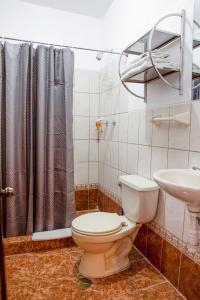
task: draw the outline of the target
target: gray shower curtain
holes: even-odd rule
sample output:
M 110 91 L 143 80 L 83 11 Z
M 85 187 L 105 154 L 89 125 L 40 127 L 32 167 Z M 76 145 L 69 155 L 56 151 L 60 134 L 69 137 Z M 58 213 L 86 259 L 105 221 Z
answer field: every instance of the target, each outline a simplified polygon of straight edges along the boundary
M 66 47 L 61 49 L 40 45 L 35 48 L 32 44 L 25 43 L 19 44 L 6 43 L 0 46 L 1 55 L 0 62 L 0 91 L 1 129 L 1 186 L 12 186 L 15 190 L 14 197 L 7 199 L 4 207 L 6 236 L 12 236 L 29 234 L 33 232 L 57 229 L 71 226 L 71 222 L 75 212 L 74 197 L 73 141 L 72 130 L 73 84 L 74 56 L 72 51 Z

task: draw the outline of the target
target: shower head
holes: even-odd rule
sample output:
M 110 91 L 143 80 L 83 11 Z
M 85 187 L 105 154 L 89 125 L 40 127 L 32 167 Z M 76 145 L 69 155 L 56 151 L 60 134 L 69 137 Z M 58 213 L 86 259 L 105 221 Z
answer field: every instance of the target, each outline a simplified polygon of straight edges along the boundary
M 97 52 L 96 59 L 99 61 L 101 61 L 103 56 L 103 52 Z

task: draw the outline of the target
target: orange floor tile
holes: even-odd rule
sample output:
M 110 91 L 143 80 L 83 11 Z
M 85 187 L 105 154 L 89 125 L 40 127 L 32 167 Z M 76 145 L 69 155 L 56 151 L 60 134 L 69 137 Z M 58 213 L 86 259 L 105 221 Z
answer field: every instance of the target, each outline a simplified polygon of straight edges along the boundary
M 81 251 L 76 247 L 70 247 L 55 250 L 14 255 L 6 257 L 6 272 L 7 278 L 8 300 L 97 300 L 103 300 L 105 299 L 112 300 L 179 300 L 184 299 L 167 281 L 159 272 L 157 272 L 134 248 L 130 255 L 131 267 L 127 270 L 115 275 L 102 279 L 94 279 L 90 287 L 83 288 L 80 284 L 80 276 L 77 270 L 77 265 L 80 259 Z

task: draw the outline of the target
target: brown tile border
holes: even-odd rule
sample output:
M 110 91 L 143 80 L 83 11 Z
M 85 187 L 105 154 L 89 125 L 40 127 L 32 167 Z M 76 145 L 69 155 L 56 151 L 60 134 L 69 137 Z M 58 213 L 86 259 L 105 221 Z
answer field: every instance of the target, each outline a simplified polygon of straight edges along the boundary
M 12 238 L 8 238 L 4 239 L 4 252 L 6 256 L 26 253 L 39 251 L 43 250 L 50 250 L 54 249 L 67 247 L 75 245 L 75 244 L 72 238 L 66 238 L 50 240 L 40 241 L 32 241 L 32 240 L 31 236 L 21 236 L 23 237 Z
M 192 260 L 180 250 L 173 245 L 155 232 L 150 228 L 148 223 L 148 225 L 144 225 L 142 231 L 139 231 L 138 235 L 136 239 L 135 245 L 140 251 L 143 250 L 143 255 L 145 247 L 146 247 L 146 256 L 155 267 L 170 281 L 174 287 L 178 289 L 188 300 L 195 300 L 200 299 L 200 265 Z M 140 239 L 143 243 L 139 243 Z M 159 265 L 159 258 L 160 260 L 160 268 Z M 144 244 L 146 240 L 146 245 Z
M 176 248 L 168 242 L 165 240 L 163 240 L 162 252 L 161 269 L 162 274 L 171 282 L 173 286 L 177 287 L 178 286 L 179 270 L 180 266 L 181 252 Z
M 141 228 L 140 228 L 138 233 L 134 242 L 134 244 L 141 252 L 143 254 L 146 256 L 147 237 L 147 232 L 148 228 L 144 225 L 143 224 Z
M 171 244 L 181 252 L 185 254 L 185 255 L 189 257 L 196 263 L 200 265 L 200 254 L 197 252 L 192 252 L 188 249 L 187 244 L 183 242 L 171 233 L 169 232 L 165 229 L 161 227 L 157 224 L 154 222 L 152 222 L 147 224 L 147 227 L 154 231 L 156 233 L 165 240 L 169 242 Z
M 98 197 L 98 185 L 96 184 L 91 184 L 89 185 L 77 185 L 75 188 L 75 195 L 76 211 L 80 211 L 84 210 L 95 209 L 98 207 L 97 201 Z
M 163 240 L 162 242 L 162 238 L 150 229 L 148 229 L 147 239 L 146 254 L 147 257 L 156 268 L 160 271 L 161 265 L 162 246 Z
M 180 271 L 179 283 L 178 288 L 181 293 L 189 300 L 199 300 L 200 298 L 200 266 L 194 262 L 189 258 L 187 256 L 183 254 L 181 258 Z

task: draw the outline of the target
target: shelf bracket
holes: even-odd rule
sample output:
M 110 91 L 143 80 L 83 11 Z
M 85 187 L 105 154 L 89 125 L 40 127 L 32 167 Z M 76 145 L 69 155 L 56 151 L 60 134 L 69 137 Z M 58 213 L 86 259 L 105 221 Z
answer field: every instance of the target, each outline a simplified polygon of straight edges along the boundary
M 185 26 L 185 10 L 181 10 L 183 11 L 180 13 L 174 13 L 168 14 L 159 19 L 154 26 L 151 31 L 149 39 L 148 48 L 149 56 L 152 64 L 155 70 L 159 77 L 165 84 L 174 89 L 179 90 L 180 95 L 184 94 L 183 93 L 183 77 L 184 57 L 184 46 Z M 170 17 L 180 17 L 181 19 L 181 33 L 180 52 L 180 64 L 179 83 L 179 87 L 175 86 L 164 78 L 156 66 L 153 60 L 152 51 L 152 43 L 154 32 L 159 24 L 164 20 Z

